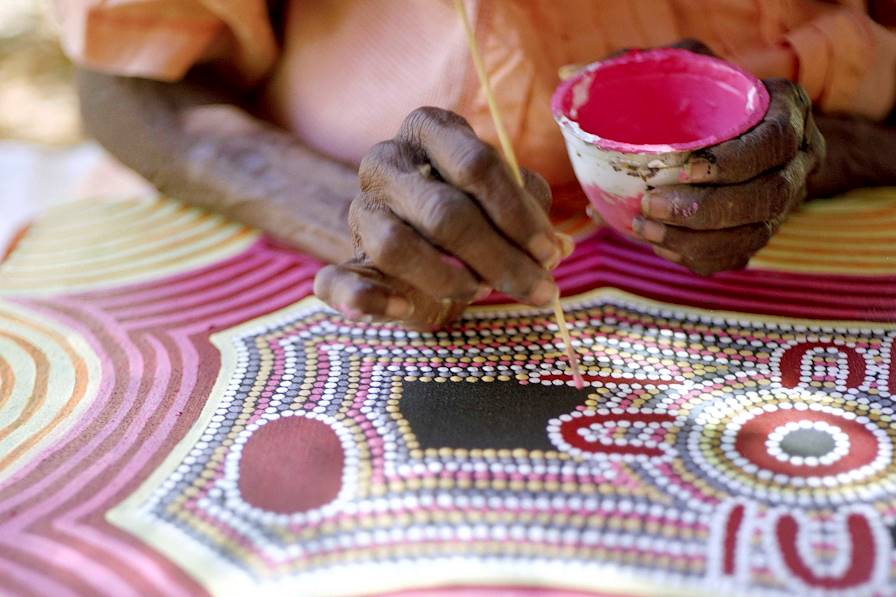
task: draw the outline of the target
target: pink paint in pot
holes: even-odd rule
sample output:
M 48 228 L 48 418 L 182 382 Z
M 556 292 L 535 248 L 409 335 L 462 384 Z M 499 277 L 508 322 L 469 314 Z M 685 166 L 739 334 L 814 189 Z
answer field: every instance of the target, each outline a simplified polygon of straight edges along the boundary
M 608 225 L 632 236 L 631 220 L 640 213 L 641 198 L 648 187 L 676 184 L 687 180 L 683 168 L 692 152 L 739 136 L 760 122 L 768 109 L 769 95 L 763 84 L 752 75 L 725 61 L 679 49 L 659 49 L 630 52 L 616 58 L 592 64 L 559 85 L 552 98 L 552 112 L 561 129 L 577 177 L 593 205 Z

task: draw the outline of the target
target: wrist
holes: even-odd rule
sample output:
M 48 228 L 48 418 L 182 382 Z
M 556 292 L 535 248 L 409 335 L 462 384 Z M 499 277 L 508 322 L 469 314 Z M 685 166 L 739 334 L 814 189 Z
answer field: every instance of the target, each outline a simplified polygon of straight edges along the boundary
M 881 125 L 858 117 L 837 117 L 818 115 L 815 120 L 826 141 L 827 155 L 825 160 L 807 181 L 809 197 L 831 196 L 855 188 L 896 184 L 896 132 Z
M 328 261 L 341 261 L 351 257 L 353 252 L 346 216 L 347 208 L 358 190 L 357 174 L 350 168 L 306 149 L 293 135 L 257 120 L 233 106 L 205 106 L 183 114 L 185 137 L 183 156 L 172 177 L 178 188 L 173 194 L 190 202 L 206 206 L 232 218 L 261 229 L 276 239 Z

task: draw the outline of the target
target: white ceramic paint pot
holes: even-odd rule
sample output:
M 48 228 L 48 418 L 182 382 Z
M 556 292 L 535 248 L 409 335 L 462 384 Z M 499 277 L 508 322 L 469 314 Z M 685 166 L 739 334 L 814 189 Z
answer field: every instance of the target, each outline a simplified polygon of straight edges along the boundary
M 760 122 L 768 108 L 769 96 L 765 87 L 756 77 L 723 60 L 678 49 L 630 51 L 616 58 L 591 64 L 560 84 L 552 97 L 552 112 L 561 129 L 575 173 L 589 199 L 606 223 L 625 234 L 632 235 L 631 222 L 640 212 L 641 199 L 647 189 L 657 186 L 688 182 L 683 167 L 692 152 L 739 136 Z

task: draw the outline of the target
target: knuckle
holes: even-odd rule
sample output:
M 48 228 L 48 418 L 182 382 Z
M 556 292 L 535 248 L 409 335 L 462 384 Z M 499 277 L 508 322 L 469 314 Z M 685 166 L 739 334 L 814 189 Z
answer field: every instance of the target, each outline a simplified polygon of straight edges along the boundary
M 747 244 L 747 254 L 750 256 L 765 246 L 771 239 L 776 229 L 774 222 L 768 221 L 757 226 L 755 231 L 750 236 L 749 242 Z
M 442 189 L 433 193 L 429 199 L 425 202 L 426 208 L 422 223 L 423 228 L 430 237 L 443 244 L 450 245 L 458 240 L 474 216 L 475 207 L 464 197 L 450 189 Z
M 475 279 L 463 272 L 458 270 L 451 266 L 443 265 L 439 267 L 430 267 L 426 273 L 426 284 L 427 292 L 430 296 L 438 299 L 456 301 L 471 302 L 478 289 L 478 284 Z
M 777 151 L 775 152 L 780 159 L 791 159 L 798 152 L 801 142 L 801 137 L 798 125 L 793 119 L 797 116 L 790 113 L 782 112 L 767 120 L 767 139 Z
M 359 194 L 350 204 L 347 218 L 352 241 L 356 254 L 363 248 L 362 236 L 363 212 L 366 208 L 365 203 L 365 199 L 363 194 Z
M 791 83 L 793 90 L 795 100 L 798 105 L 802 108 L 806 109 L 810 107 L 812 102 L 806 90 L 800 85 L 795 83 Z
M 695 188 L 684 188 L 672 195 L 672 212 L 681 223 L 684 228 L 699 230 L 713 229 L 725 214 L 727 201 L 727 189 L 723 187 L 713 187 Z
M 487 178 L 500 164 L 500 159 L 496 150 L 489 145 L 477 140 L 461 150 L 457 160 L 457 166 L 461 176 L 460 185 L 466 185 L 475 183 Z
M 365 313 L 369 310 L 369 301 L 367 296 L 366 289 L 363 285 L 354 285 L 346 290 L 341 302 L 338 306 L 340 308 L 347 308 L 354 311 Z
M 777 97 L 783 95 L 789 95 L 792 91 L 794 84 L 788 79 L 780 77 L 771 77 L 763 81 L 770 95 Z
M 782 78 L 772 78 L 765 81 L 767 88 L 771 96 L 792 104 L 804 111 L 811 106 L 811 99 L 805 89 L 800 85 L 788 79 Z
M 775 172 L 769 177 L 768 183 L 765 187 L 764 199 L 768 208 L 767 213 L 770 218 L 775 217 L 783 213 L 794 197 L 799 187 L 801 186 L 800 181 L 796 180 L 796 175 L 787 168 Z
M 809 147 L 810 152 L 815 161 L 813 165 L 817 165 L 825 161 L 827 154 L 827 141 L 815 123 L 813 119 L 810 118 Z
M 412 110 L 405 118 L 400 128 L 400 134 L 409 138 L 419 138 L 419 133 L 424 127 L 429 125 L 432 121 L 437 120 L 441 117 L 441 109 L 429 106 L 423 106 Z
M 384 225 L 381 231 L 375 239 L 371 239 L 364 243 L 365 251 L 373 262 L 378 266 L 402 263 L 408 246 L 404 232 L 403 225 L 397 222 L 391 221 Z
M 701 276 L 707 276 L 718 271 L 714 269 L 714 263 L 709 259 L 702 255 L 684 254 L 683 259 L 683 265 L 692 272 Z
M 539 173 L 524 169 L 523 172 L 526 183 L 526 188 L 530 194 L 534 197 L 545 210 L 549 209 L 552 203 L 552 194 L 550 186 L 544 178 Z
M 401 149 L 399 143 L 393 140 L 378 143 L 372 147 L 362 159 L 359 169 L 359 182 L 361 190 L 365 192 L 381 187 L 389 169 L 389 165 L 397 162 L 401 153 Z
M 422 132 L 428 128 L 436 126 L 441 127 L 458 126 L 470 129 L 470 126 L 464 118 L 457 114 L 446 109 L 430 106 L 423 106 L 412 110 L 404 120 L 399 131 L 399 137 L 419 145 L 422 137 Z
M 727 269 L 732 270 L 739 270 L 743 269 L 747 267 L 752 257 L 753 253 L 749 253 L 751 254 L 740 256 L 735 258 L 731 264 Z
M 509 295 L 521 297 L 529 296 L 540 282 L 547 279 L 542 269 L 533 263 L 528 263 L 523 257 L 513 254 L 496 256 L 497 275 L 495 286 L 499 291 Z
M 333 265 L 329 265 L 320 269 L 315 276 L 314 283 L 314 294 L 320 299 L 325 302 L 330 303 L 332 294 L 332 290 L 333 280 L 338 271 L 337 266 Z
M 360 224 L 366 210 L 368 198 L 365 193 L 362 192 L 355 196 L 355 198 L 350 202 L 348 213 L 348 222 L 351 227 L 358 227 Z
M 347 284 L 341 296 L 340 307 L 348 307 L 349 309 L 363 313 L 372 313 L 375 303 L 373 295 L 376 291 L 373 285 L 359 278 L 354 277 L 351 282 Z
M 411 111 L 405 121 L 411 124 L 415 124 L 424 125 L 430 122 L 436 122 L 445 121 L 451 113 L 445 109 L 432 106 L 421 106 Z
M 703 256 L 685 261 L 685 265 L 689 270 L 698 275 L 706 277 L 724 271 L 736 268 L 735 264 L 741 261 L 742 258 L 738 256 L 731 256 L 721 259 L 717 257 Z

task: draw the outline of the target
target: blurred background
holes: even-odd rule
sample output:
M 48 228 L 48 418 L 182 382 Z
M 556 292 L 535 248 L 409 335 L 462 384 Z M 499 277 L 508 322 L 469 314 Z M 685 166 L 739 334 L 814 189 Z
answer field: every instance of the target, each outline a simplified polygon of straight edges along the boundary
M 0 107 L 0 139 L 36 143 L 54 147 L 70 146 L 82 140 L 75 93 L 72 84 L 73 71 L 58 45 L 53 20 L 46 0 L 1 0 L 0 5 Z
M 73 83 L 74 70 L 60 48 L 49 0 L 0 0 L 0 261 L 19 233 L 43 211 L 55 204 L 96 195 L 96 186 L 89 183 L 89 175 L 108 160 L 97 145 L 87 140 L 80 126 L 77 99 Z

